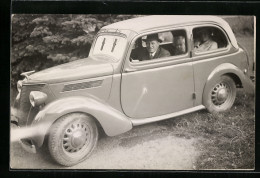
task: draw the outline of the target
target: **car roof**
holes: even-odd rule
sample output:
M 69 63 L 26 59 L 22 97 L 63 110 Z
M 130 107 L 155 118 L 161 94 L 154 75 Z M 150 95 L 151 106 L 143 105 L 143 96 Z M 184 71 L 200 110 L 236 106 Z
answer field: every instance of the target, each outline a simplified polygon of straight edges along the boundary
M 224 28 L 228 35 L 234 47 L 238 48 L 237 42 L 233 33 L 229 25 L 226 21 L 221 18 L 216 16 L 196 15 L 153 15 L 151 16 L 145 16 L 126 20 L 114 23 L 109 25 L 102 28 L 102 30 L 108 29 L 125 30 L 130 30 L 138 34 L 143 32 L 161 28 L 166 27 L 182 25 L 190 24 L 211 23 L 215 23 L 219 25 L 223 28 Z
M 199 22 L 197 23 L 206 22 L 213 22 L 220 23 L 224 20 L 220 18 L 215 16 L 200 16 L 180 15 L 154 15 L 150 16 L 147 16 L 130 19 L 111 24 L 111 25 L 106 26 L 105 28 L 119 29 L 123 30 L 124 29 L 135 31 L 135 32 L 140 33 L 140 32 L 156 28 L 164 27 L 168 26 L 179 25 L 190 23 L 194 23 Z

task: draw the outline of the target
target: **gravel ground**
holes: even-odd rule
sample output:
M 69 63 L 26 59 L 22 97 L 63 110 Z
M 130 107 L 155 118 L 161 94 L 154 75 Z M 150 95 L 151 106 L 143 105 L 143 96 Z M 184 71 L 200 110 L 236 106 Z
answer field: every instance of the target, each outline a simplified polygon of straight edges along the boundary
M 11 143 L 10 156 L 10 167 L 16 169 L 136 169 L 147 170 L 145 169 L 160 170 L 191 170 L 196 169 L 194 164 L 199 153 L 195 148 L 196 139 L 192 138 L 183 138 L 175 136 L 169 129 L 157 122 L 155 123 L 137 127 L 126 133 L 115 137 L 110 137 L 104 136 L 100 138 L 97 147 L 89 158 L 85 161 L 73 167 L 63 167 L 55 163 L 49 155 L 47 148 L 43 148 L 36 154 L 26 153 L 17 142 Z

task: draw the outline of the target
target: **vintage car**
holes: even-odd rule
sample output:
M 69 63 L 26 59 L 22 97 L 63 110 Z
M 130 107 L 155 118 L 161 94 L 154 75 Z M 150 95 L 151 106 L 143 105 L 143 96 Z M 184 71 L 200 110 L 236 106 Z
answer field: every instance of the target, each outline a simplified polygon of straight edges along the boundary
M 17 86 L 19 93 L 16 99 L 17 115 L 18 121 L 17 125 L 21 128 L 25 127 L 36 128 L 37 132 L 33 135 L 20 141 L 24 149 L 34 153 L 46 141 L 51 155 L 57 163 L 66 166 L 71 166 L 83 161 L 90 155 L 97 143 L 99 133 L 98 129 L 102 129 L 107 136 L 114 136 L 129 131 L 132 127 L 175 117 L 192 112 L 204 109 L 214 113 L 223 112 L 231 108 L 236 98 L 236 88 L 243 88 L 250 93 L 254 93 L 254 86 L 249 77 L 249 61 L 247 53 L 238 43 L 228 23 L 221 18 L 213 16 L 186 16 L 160 15 L 158 16 L 146 16 L 122 21 L 103 27 L 97 34 L 92 45 L 88 58 L 75 61 L 50 68 L 37 72 L 32 71 L 23 73 L 24 80 L 18 81 Z M 138 54 L 147 52 L 150 45 L 147 42 L 148 35 L 158 35 L 159 48 L 168 51 L 169 55 L 147 60 L 140 60 Z M 206 34 L 209 41 L 204 50 L 196 50 L 206 41 L 202 39 Z M 176 39 L 182 39 L 182 52 L 177 52 Z

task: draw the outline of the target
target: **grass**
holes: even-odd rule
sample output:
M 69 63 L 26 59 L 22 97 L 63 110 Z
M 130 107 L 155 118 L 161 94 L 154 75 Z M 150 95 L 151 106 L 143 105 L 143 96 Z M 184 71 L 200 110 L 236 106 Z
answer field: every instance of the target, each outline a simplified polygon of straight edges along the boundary
M 235 103 L 231 109 L 227 112 L 219 114 L 211 114 L 204 110 L 199 112 L 193 113 L 176 118 L 176 119 L 164 121 L 165 126 L 167 124 L 177 137 L 191 138 L 197 138 L 198 140 L 196 147 L 200 153 L 195 166 L 195 169 L 254 169 L 255 155 L 255 126 L 254 103 L 254 97 L 246 95 L 243 90 L 239 89 Z

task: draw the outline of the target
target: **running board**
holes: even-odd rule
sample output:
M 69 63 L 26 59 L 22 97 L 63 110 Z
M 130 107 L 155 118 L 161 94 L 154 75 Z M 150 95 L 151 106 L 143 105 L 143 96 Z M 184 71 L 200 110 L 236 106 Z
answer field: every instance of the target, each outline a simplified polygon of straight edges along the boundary
M 205 106 L 201 105 L 198 106 L 184 110 L 173 113 L 160 116 L 153 117 L 149 118 L 135 119 L 131 119 L 131 121 L 133 125 L 134 126 L 141 125 L 149 123 L 163 120 L 179 116 L 193 112 L 200 110 L 205 109 Z

